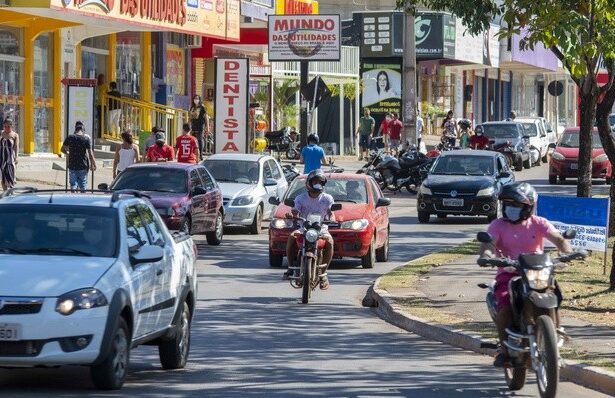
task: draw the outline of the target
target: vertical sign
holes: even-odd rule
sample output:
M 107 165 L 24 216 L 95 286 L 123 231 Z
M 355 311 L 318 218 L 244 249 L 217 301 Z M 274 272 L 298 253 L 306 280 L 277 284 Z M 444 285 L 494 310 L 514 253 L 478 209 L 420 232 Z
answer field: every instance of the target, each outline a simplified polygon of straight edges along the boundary
M 67 90 L 67 104 L 66 108 L 67 118 L 67 135 L 73 132 L 74 127 L 77 121 L 83 122 L 86 134 L 87 134 L 94 138 L 94 93 L 95 87 L 91 86 L 82 86 L 68 85 Z
M 215 107 L 214 111 L 215 123 L 215 153 L 247 153 L 248 145 L 248 90 L 249 62 L 247 58 L 216 58 L 215 69 Z
M 369 108 L 374 118 L 379 119 L 383 118 L 386 113 L 396 113 L 401 114 L 402 66 L 400 59 L 380 59 L 364 60 L 362 64 L 362 79 L 364 86 L 362 97 L 362 104 L 363 108 Z

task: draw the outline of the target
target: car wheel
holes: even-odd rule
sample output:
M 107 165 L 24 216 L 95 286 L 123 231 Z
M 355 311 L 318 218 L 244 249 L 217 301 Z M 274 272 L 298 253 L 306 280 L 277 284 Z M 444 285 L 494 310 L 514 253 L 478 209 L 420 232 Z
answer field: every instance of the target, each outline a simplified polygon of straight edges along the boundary
M 532 164 L 531 163 L 531 154 L 526 161 L 523 161 L 523 168 L 527 169 L 531 168 Z
M 362 267 L 364 268 L 368 268 L 370 269 L 374 267 L 376 260 L 376 251 L 375 247 L 376 245 L 376 241 L 375 232 L 367 253 L 363 256 L 361 258 Z
M 388 260 L 389 255 L 390 235 L 390 227 L 387 228 L 387 233 L 386 240 L 383 246 L 380 248 L 376 250 L 376 261 L 381 262 L 387 262 Z
M 124 383 L 126 377 L 129 361 L 129 348 L 130 334 L 128 326 L 124 318 L 120 317 L 117 325 L 112 335 L 111 349 L 106 358 L 99 364 L 90 367 L 91 378 L 96 388 L 106 390 L 116 390 L 121 388 Z
M 183 303 L 182 311 L 177 322 L 174 326 L 176 332 L 174 337 L 170 339 L 161 341 L 158 347 L 160 361 L 163 369 L 177 369 L 184 368 L 188 359 L 190 348 L 191 335 L 190 331 L 191 325 L 191 316 L 189 307 L 187 302 Z
M 437 214 L 437 218 L 440 219 L 445 219 L 447 218 L 447 214 L 443 214 L 439 213 L 441 214 Z
M 553 175 L 549 175 L 549 184 L 557 184 L 557 176 Z
M 219 211 L 216 216 L 215 227 L 214 231 L 209 232 L 206 234 L 207 244 L 215 246 L 220 245 L 222 241 L 224 232 L 223 231 L 223 216 Z
M 182 221 L 180 225 L 180 231 L 188 234 L 192 234 L 192 226 L 191 219 L 189 215 L 186 215 Z
M 418 211 L 418 219 L 419 223 L 423 224 L 429 222 L 430 214 L 427 212 L 422 211 Z
M 521 156 L 518 156 L 515 162 L 515 171 L 522 171 L 523 169 L 523 161 Z
M 249 226 L 250 233 L 256 235 L 260 234 L 263 215 L 262 212 L 262 206 L 258 205 L 254 218 L 253 223 Z
M 269 263 L 270 267 L 277 268 L 278 268 L 282 267 L 283 263 L 283 257 L 284 256 L 273 253 L 271 249 L 269 249 Z
M 535 166 L 540 166 L 542 162 L 542 155 L 540 151 L 537 159 L 537 160 L 535 164 Z

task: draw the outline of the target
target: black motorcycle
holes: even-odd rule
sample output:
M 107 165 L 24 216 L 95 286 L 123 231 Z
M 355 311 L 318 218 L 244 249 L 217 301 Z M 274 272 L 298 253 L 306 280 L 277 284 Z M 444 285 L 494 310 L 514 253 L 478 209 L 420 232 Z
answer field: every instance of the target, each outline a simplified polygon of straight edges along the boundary
M 280 130 L 265 132 L 265 138 L 267 141 L 267 149 L 272 152 L 281 153 L 285 153 L 287 159 L 294 160 L 298 158 L 299 154 L 299 143 L 296 139 L 296 135 L 291 134 L 291 131 L 289 127 L 285 127 Z
M 560 360 L 559 347 L 563 344 L 566 334 L 559 324 L 559 308 L 563 298 L 555 277 L 555 270 L 564 267 L 564 263 L 577 259 L 584 259 L 588 253 L 580 251 L 552 258 L 547 254 L 523 254 L 516 260 L 508 258 L 479 258 L 477 262 L 480 267 L 509 267 L 512 272 L 517 272 L 519 276 L 512 279 L 508 287 L 513 313 L 513 329 L 505 329 L 508 337 L 504 343 L 511 358 L 511 366 L 505 367 L 505 379 L 510 390 L 515 391 L 520 390 L 525 384 L 527 369 L 534 369 L 541 398 L 551 398 L 556 396 L 559 377 Z M 489 289 L 486 299 L 488 310 L 495 323 L 496 313 L 495 282 L 489 285 L 480 283 L 480 287 Z M 485 243 L 493 242 L 491 236 L 484 231 L 477 234 L 478 241 Z M 570 230 L 563 234 L 566 239 L 573 239 L 576 231 Z
M 398 191 L 405 187 L 408 192 L 412 194 L 416 194 L 418 188 L 426 177 L 429 170 L 435 160 L 419 152 L 416 148 L 412 148 L 402 156 L 399 159 L 393 156 L 385 154 L 380 162 L 375 166 L 375 170 L 381 175 L 381 181 L 378 182 L 382 190 L 388 189 L 393 192 Z
M 383 150 L 372 150 L 368 162 L 363 165 L 357 172 L 357 174 L 366 174 L 372 177 L 380 184 L 383 180 L 381 176 L 379 171 L 376 170 L 376 166 L 381 163 L 382 159 L 385 154 Z

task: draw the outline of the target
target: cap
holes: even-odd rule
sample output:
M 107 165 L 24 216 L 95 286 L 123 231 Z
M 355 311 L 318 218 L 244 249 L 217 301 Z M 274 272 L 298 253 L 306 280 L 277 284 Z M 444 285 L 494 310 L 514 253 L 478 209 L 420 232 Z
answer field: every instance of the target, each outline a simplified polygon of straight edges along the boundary
M 166 141 L 166 137 L 163 131 L 158 131 L 155 136 L 157 142 L 160 141 Z
M 163 132 L 166 131 L 161 128 L 157 126 L 154 126 L 152 129 L 152 133 L 155 134 L 159 132 Z

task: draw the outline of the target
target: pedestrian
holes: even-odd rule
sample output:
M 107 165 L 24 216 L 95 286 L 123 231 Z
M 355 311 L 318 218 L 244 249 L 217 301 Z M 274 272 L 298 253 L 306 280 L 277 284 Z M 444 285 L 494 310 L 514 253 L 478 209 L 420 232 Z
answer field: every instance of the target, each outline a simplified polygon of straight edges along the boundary
M 422 141 L 422 137 L 424 126 L 424 122 L 422 117 L 421 116 L 420 111 L 417 110 L 416 119 L 416 132 L 417 142 L 420 147 Z
M 113 81 L 109 83 L 110 91 L 106 94 L 110 97 L 108 101 L 108 108 L 109 116 L 108 121 L 111 131 L 114 136 L 120 132 L 121 105 L 118 99 L 121 98 L 121 93 L 117 89 L 117 83 Z
M 389 123 L 390 137 L 390 142 L 391 152 L 394 148 L 396 155 L 399 151 L 399 147 L 401 142 L 401 134 L 403 127 L 403 123 L 399 120 L 399 116 L 397 113 L 393 113 L 393 120 Z
M 389 138 L 390 130 L 389 125 L 392 120 L 392 114 L 390 113 L 386 113 L 384 118 L 381 123 L 378 132 L 378 136 L 382 136 L 383 140 L 384 148 L 386 152 L 389 152 Z
M 0 138 L 0 168 L 2 188 L 4 191 L 13 187 L 16 182 L 16 166 L 18 162 L 19 141 L 19 137 L 17 133 L 13 131 L 13 122 L 10 118 L 6 118 L 3 123 L 3 129 Z
M 458 134 L 458 127 L 452 109 L 447 114 L 447 115 L 441 126 L 444 130 L 443 131 L 443 142 L 445 139 L 448 143 L 448 146 L 455 147 Z
M 314 170 L 320 169 L 322 165 L 326 165 L 325 152 L 323 148 L 319 146 L 319 139 L 318 135 L 314 134 L 309 134 L 307 141 L 308 145 L 303 148 L 301 152 L 300 159 L 300 163 L 304 165 L 304 169 L 303 173 L 308 174 Z
M 97 137 L 102 138 L 102 121 L 104 106 L 104 96 L 107 92 L 107 88 L 105 80 L 105 75 L 100 73 L 97 77 L 97 105 L 96 109 L 97 113 Z
M 115 152 L 113 167 L 113 178 L 123 172 L 126 168 L 139 161 L 139 150 L 138 145 L 134 144 L 132 132 L 127 130 L 122 133 L 121 137 L 123 141 L 120 147 Z
M 143 157 L 142 161 L 145 162 L 147 161 L 147 154 L 148 150 L 151 146 L 155 144 L 156 140 L 156 134 L 159 132 L 165 132 L 160 127 L 154 126 L 151 131 L 150 135 L 145 139 L 143 146 Z
M 70 182 L 71 192 L 75 192 L 78 188 L 80 192 L 84 193 L 87 185 L 87 177 L 89 170 L 96 171 L 96 163 L 93 151 L 90 137 L 85 134 L 84 126 L 82 122 L 78 121 L 75 126 L 75 131 L 65 139 L 61 149 L 62 153 L 67 154 L 68 160 L 69 184 Z
M 203 155 L 206 149 L 211 150 L 211 148 L 205 148 L 205 135 L 209 135 L 209 117 L 206 109 L 202 103 L 202 98 L 198 95 L 194 95 L 192 104 L 190 110 L 190 118 L 192 135 L 196 137 L 200 156 L 200 160 L 203 160 Z
M 516 118 L 516 113 L 515 111 L 511 111 L 509 114 L 509 117 L 504 121 L 511 121 L 511 122 L 515 120 Z
M 359 124 L 357 127 L 356 135 L 359 139 L 359 146 L 361 152 L 359 156 L 359 160 L 365 159 L 365 160 L 369 159 L 367 157 L 370 144 L 370 140 L 373 135 L 375 128 L 375 122 L 374 118 L 370 116 L 370 111 L 368 108 L 364 108 L 364 116 L 360 118 Z
M 173 161 L 174 157 L 174 153 L 173 149 L 170 145 L 166 144 L 166 135 L 162 132 L 157 132 L 155 144 L 151 146 L 147 149 L 147 162 L 164 162 Z
M 180 163 L 187 163 L 196 164 L 198 159 L 200 159 L 200 154 L 197 141 L 195 137 L 191 135 L 191 126 L 187 123 L 183 123 L 182 134 L 176 138 L 176 145 L 175 147 L 177 155 L 177 161 Z

